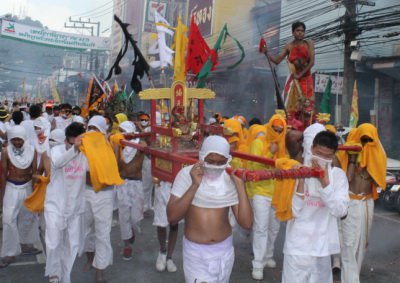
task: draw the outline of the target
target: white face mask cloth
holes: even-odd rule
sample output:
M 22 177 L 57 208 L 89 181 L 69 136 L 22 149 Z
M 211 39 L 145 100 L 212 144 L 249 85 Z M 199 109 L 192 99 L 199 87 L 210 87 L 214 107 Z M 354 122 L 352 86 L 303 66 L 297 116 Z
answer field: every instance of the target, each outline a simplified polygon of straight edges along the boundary
M 8 155 L 12 164 L 18 168 L 20 169 L 24 169 L 28 168 L 31 164 L 33 160 L 34 154 L 34 147 L 29 144 L 25 142 L 23 146 L 19 149 L 14 147 L 14 146 L 11 141 L 8 146 Z
M 237 193 L 236 188 L 231 178 L 225 171 L 226 165 L 219 166 L 211 165 L 206 163 L 204 169 L 204 175 L 201 183 L 197 191 L 192 203 L 193 205 L 204 208 L 218 208 L 229 207 L 238 204 L 238 197 Z
M 309 178 L 305 179 L 305 194 L 310 196 L 311 197 L 315 197 L 320 198 L 320 191 L 318 190 L 322 189 L 322 186 L 318 178 Z M 329 180 L 332 180 L 332 160 L 327 159 L 311 154 L 309 161 L 304 165 L 312 167 L 311 166 L 311 161 L 314 160 L 318 162 L 319 166 L 323 169 L 325 169 L 327 165 L 328 169 Z
M 206 162 L 204 164 L 204 174 L 203 179 L 204 177 L 206 181 L 210 181 L 211 182 L 217 180 L 221 175 L 227 167 L 227 164 L 221 165 L 213 165 Z
M 145 127 L 150 123 L 147 121 L 141 121 L 141 125 Z
M 125 146 L 122 151 L 121 156 L 122 159 L 125 164 L 127 164 L 132 161 L 135 156 L 137 152 L 137 149 L 133 147 Z M 130 140 L 130 142 L 137 143 L 135 144 L 139 143 L 139 138 L 135 139 Z

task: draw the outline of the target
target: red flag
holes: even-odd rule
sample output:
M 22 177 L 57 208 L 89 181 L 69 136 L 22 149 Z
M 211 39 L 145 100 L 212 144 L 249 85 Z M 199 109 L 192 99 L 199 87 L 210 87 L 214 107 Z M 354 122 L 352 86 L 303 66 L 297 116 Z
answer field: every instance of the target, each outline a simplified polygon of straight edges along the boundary
M 190 69 L 194 74 L 198 74 L 210 55 L 212 56 L 213 67 L 217 66 L 217 58 L 215 50 L 211 50 L 202 36 L 197 25 L 194 20 L 194 17 L 192 16 L 189 35 L 189 40 L 187 52 L 186 63 L 186 71 L 187 73 Z

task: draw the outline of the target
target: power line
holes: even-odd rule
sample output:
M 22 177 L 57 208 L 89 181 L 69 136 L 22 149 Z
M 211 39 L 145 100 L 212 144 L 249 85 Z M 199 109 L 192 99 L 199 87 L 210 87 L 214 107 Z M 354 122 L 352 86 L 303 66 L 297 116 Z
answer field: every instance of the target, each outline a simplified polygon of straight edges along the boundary
M 98 7 L 82 13 L 74 14 L 76 15 L 71 15 L 71 17 L 80 16 L 82 17 L 88 13 L 90 13 L 99 9 L 103 7 L 108 5 L 109 4 L 114 2 L 115 1 L 110 1 Z

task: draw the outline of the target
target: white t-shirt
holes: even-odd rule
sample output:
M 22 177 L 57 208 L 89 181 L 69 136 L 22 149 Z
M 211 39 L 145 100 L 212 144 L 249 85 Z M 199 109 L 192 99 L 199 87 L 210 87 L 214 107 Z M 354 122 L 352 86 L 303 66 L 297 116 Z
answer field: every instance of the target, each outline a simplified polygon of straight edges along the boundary
M 238 204 L 238 196 L 236 188 L 230 176 L 224 171 L 220 177 L 218 181 L 218 186 L 214 183 L 207 182 L 206 178 L 204 177 L 192 201 L 192 205 L 205 208 L 220 208 L 229 207 Z M 177 175 L 173 184 L 171 194 L 179 198 L 183 196 L 192 184 L 192 180 L 190 174 L 193 165 L 182 168 Z
M 88 170 L 87 158 L 81 153 L 76 151 L 73 146 L 68 151 L 63 143 L 51 149 L 50 157 L 51 159 L 51 177 L 50 182 L 47 187 L 45 203 L 45 210 L 51 212 L 67 217 L 74 214 L 84 213 L 84 194 L 86 183 L 86 173 Z
M 292 201 L 292 209 L 294 218 L 288 221 L 286 229 L 286 236 L 283 253 L 290 255 L 303 255 L 321 257 L 339 253 L 340 251 L 340 245 L 338 232 L 337 219 L 346 215 L 349 203 L 348 180 L 343 170 L 335 167 L 331 169 L 332 179 L 327 187 L 323 188 L 319 188 L 320 197 L 313 197 L 305 190 L 304 200 L 294 193 Z

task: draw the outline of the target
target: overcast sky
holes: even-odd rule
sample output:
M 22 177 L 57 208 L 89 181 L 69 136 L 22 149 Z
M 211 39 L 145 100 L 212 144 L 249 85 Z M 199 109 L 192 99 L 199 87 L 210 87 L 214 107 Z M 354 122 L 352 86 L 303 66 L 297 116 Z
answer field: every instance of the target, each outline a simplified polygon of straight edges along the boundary
M 43 25 L 48 27 L 49 29 L 73 33 L 82 33 L 82 30 L 68 29 L 64 28 L 64 23 L 67 22 L 71 15 L 73 19 L 77 19 L 80 17 L 90 17 L 91 21 L 100 21 L 100 36 L 108 36 L 111 30 L 104 31 L 111 27 L 113 0 L 2 0 L 0 6 L 0 16 L 10 13 L 17 16 L 28 16 L 35 20 L 39 20 Z M 91 31 L 88 30 L 83 33 L 89 35 Z

